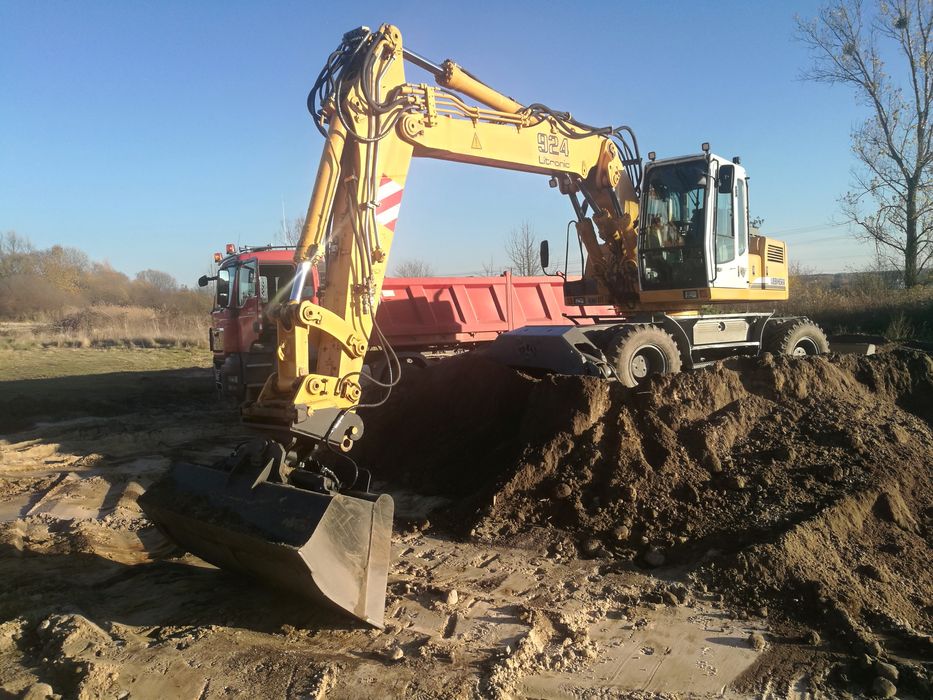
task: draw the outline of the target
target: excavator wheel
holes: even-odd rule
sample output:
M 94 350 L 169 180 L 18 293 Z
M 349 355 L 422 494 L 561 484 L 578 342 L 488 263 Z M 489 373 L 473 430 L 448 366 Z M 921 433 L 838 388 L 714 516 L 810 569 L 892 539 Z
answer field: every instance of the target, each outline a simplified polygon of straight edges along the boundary
M 660 327 L 649 325 L 638 325 L 629 327 L 619 332 L 611 341 L 605 354 L 614 368 L 619 380 L 626 386 L 636 387 L 653 374 L 670 374 L 680 372 L 682 365 L 681 354 L 673 337 Z
M 775 354 L 798 356 L 805 356 L 829 353 L 829 343 L 824 333 L 820 327 L 808 319 L 803 318 L 780 322 L 772 328 L 767 329 L 763 346 L 763 350 Z

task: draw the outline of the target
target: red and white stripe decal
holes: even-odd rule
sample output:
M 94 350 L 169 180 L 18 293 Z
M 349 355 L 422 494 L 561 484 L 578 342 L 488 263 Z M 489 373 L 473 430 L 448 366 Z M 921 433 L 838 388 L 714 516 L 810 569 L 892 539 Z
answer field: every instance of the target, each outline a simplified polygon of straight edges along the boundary
M 376 209 L 376 221 L 394 232 L 404 188 L 393 180 L 383 175 L 375 197 Z

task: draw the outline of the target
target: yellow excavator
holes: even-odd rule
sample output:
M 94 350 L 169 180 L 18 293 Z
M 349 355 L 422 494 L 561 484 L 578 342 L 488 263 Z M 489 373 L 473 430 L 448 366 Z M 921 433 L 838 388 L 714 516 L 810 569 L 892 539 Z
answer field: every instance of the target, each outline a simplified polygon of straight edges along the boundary
M 785 243 L 758 235 L 749 227 L 747 175 L 738 158 L 725 159 L 711 153 L 706 143 L 696 155 L 660 160 L 651 152 L 644 164 L 633 132 L 628 126 L 595 128 L 539 103 L 524 105 L 486 85 L 450 59 L 438 65 L 404 47 L 399 29 L 387 24 L 374 31 L 362 27 L 346 34 L 326 62 L 308 98 L 309 109 L 326 140 L 295 260 L 298 267 L 289 298 L 275 308 L 277 368 L 254 401 L 241 407 L 242 421 L 261 436 L 238 447 L 229 458 L 213 465 L 177 464 L 139 500 L 147 515 L 179 546 L 222 568 L 250 574 L 292 592 L 324 600 L 373 625 L 382 626 L 393 514 L 392 497 L 370 493 L 369 474 L 355 463 L 349 451 L 364 432 L 358 412 L 367 382 L 385 395 L 399 379 L 401 367 L 375 320 L 410 164 L 414 156 L 539 174 L 570 200 L 584 266 L 577 280 L 564 268 L 566 301 L 575 306 L 611 305 L 617 313 L 580 326 L 528 327 L 500 336 L 489 353 L 516 367 L 601 376 L 633 386 L 652 374 L 674 372 L 740 353 L 815 354 L 829 350 L 824 333 L 805 318 L 775 318 L 771 312 L 707 313 L 711 305 L 783 301 L 789 292 Z M 380 381 L 364 371 L 364 357 L 372 344 L 384 350 L 388 371 Z M 315 302 L 304 292 L 312 267 L 326 261 L 326 287 Z M 406 62 L 430 74 L 437 85 L 406 82 Z M 549 266 L 547 244 L 543 244 L 542 265 Z

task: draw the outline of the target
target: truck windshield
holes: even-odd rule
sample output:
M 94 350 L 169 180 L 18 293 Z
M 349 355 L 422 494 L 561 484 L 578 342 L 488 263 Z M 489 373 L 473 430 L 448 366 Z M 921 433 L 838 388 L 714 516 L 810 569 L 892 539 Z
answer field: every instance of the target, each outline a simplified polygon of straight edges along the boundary
M 706 286 L 706 276 L 704 260 L 705 210 L 707 179 L 707 164 L 704 158 L 699 160 L 654 167 L 648 173 L 641 219 L 642 223 L 640 240 L 642 271 L 642 286 L 646 289 L 669 289 Z
M 279 303 L 288 297 L 295 274 L 295 268 L 290 265 L 277 265 L 265 264 L 260 267 L 260 279 L 266 290 L 266 297 L 262 298 L 264 302 Z M 309 299 L 313 297 L 315 293 L 312 277 L 308 276 L 302 297 Z

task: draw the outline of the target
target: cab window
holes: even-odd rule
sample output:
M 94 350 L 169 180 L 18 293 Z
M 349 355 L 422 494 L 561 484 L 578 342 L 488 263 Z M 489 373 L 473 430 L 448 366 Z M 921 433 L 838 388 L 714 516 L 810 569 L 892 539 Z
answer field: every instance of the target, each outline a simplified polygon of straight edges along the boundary
M 249 263 L 239 266 L 237 273 L 237 300 L 238 306 L 243 306 L 247 300 L 256 296 L 258 277 L 255 264 Z
M 655 166 L 647 173 L 645 208 L 641 220 L 639 245 L 642 289 L 654 290 L 705 286 L 707 279 L 704 251 L 707 213 L 708 165 L 704 158 L 690 161 Z
M 735 259 L 735 231 L 733 225 L 733 200 L 731 189 L 729 192 L 716 192 L 716 222 L 715 226 L 716 250 L 716 260 L 717 264 L 729 262 Z
M 736 191 L 736 224 L 738 240 L 738 251 L 740 255 L 744 254 L 747 249 L 748 225 L 748 215 L 746 195 L 746 184 L 744 179 L 739 178 L 736 182 L 737 186 Z
M 289 265 L 278 265 L 264 264 L 260 269 L 260 292 L 263 303 L 270 302 L 277 303 L 288 297 L 295 274 L 294 267 Z M 313 286 L 310 279 L 306 284 L 306 289 L 311 288 L 311 295 L 305 294 L 306 298 L 313 296 Z
M 216 294 L 215 299 L 215 308 L 225 308 L 229 305 L 230 297 L 230 271 L 228 267 L 218 270 L 215 290 Z

